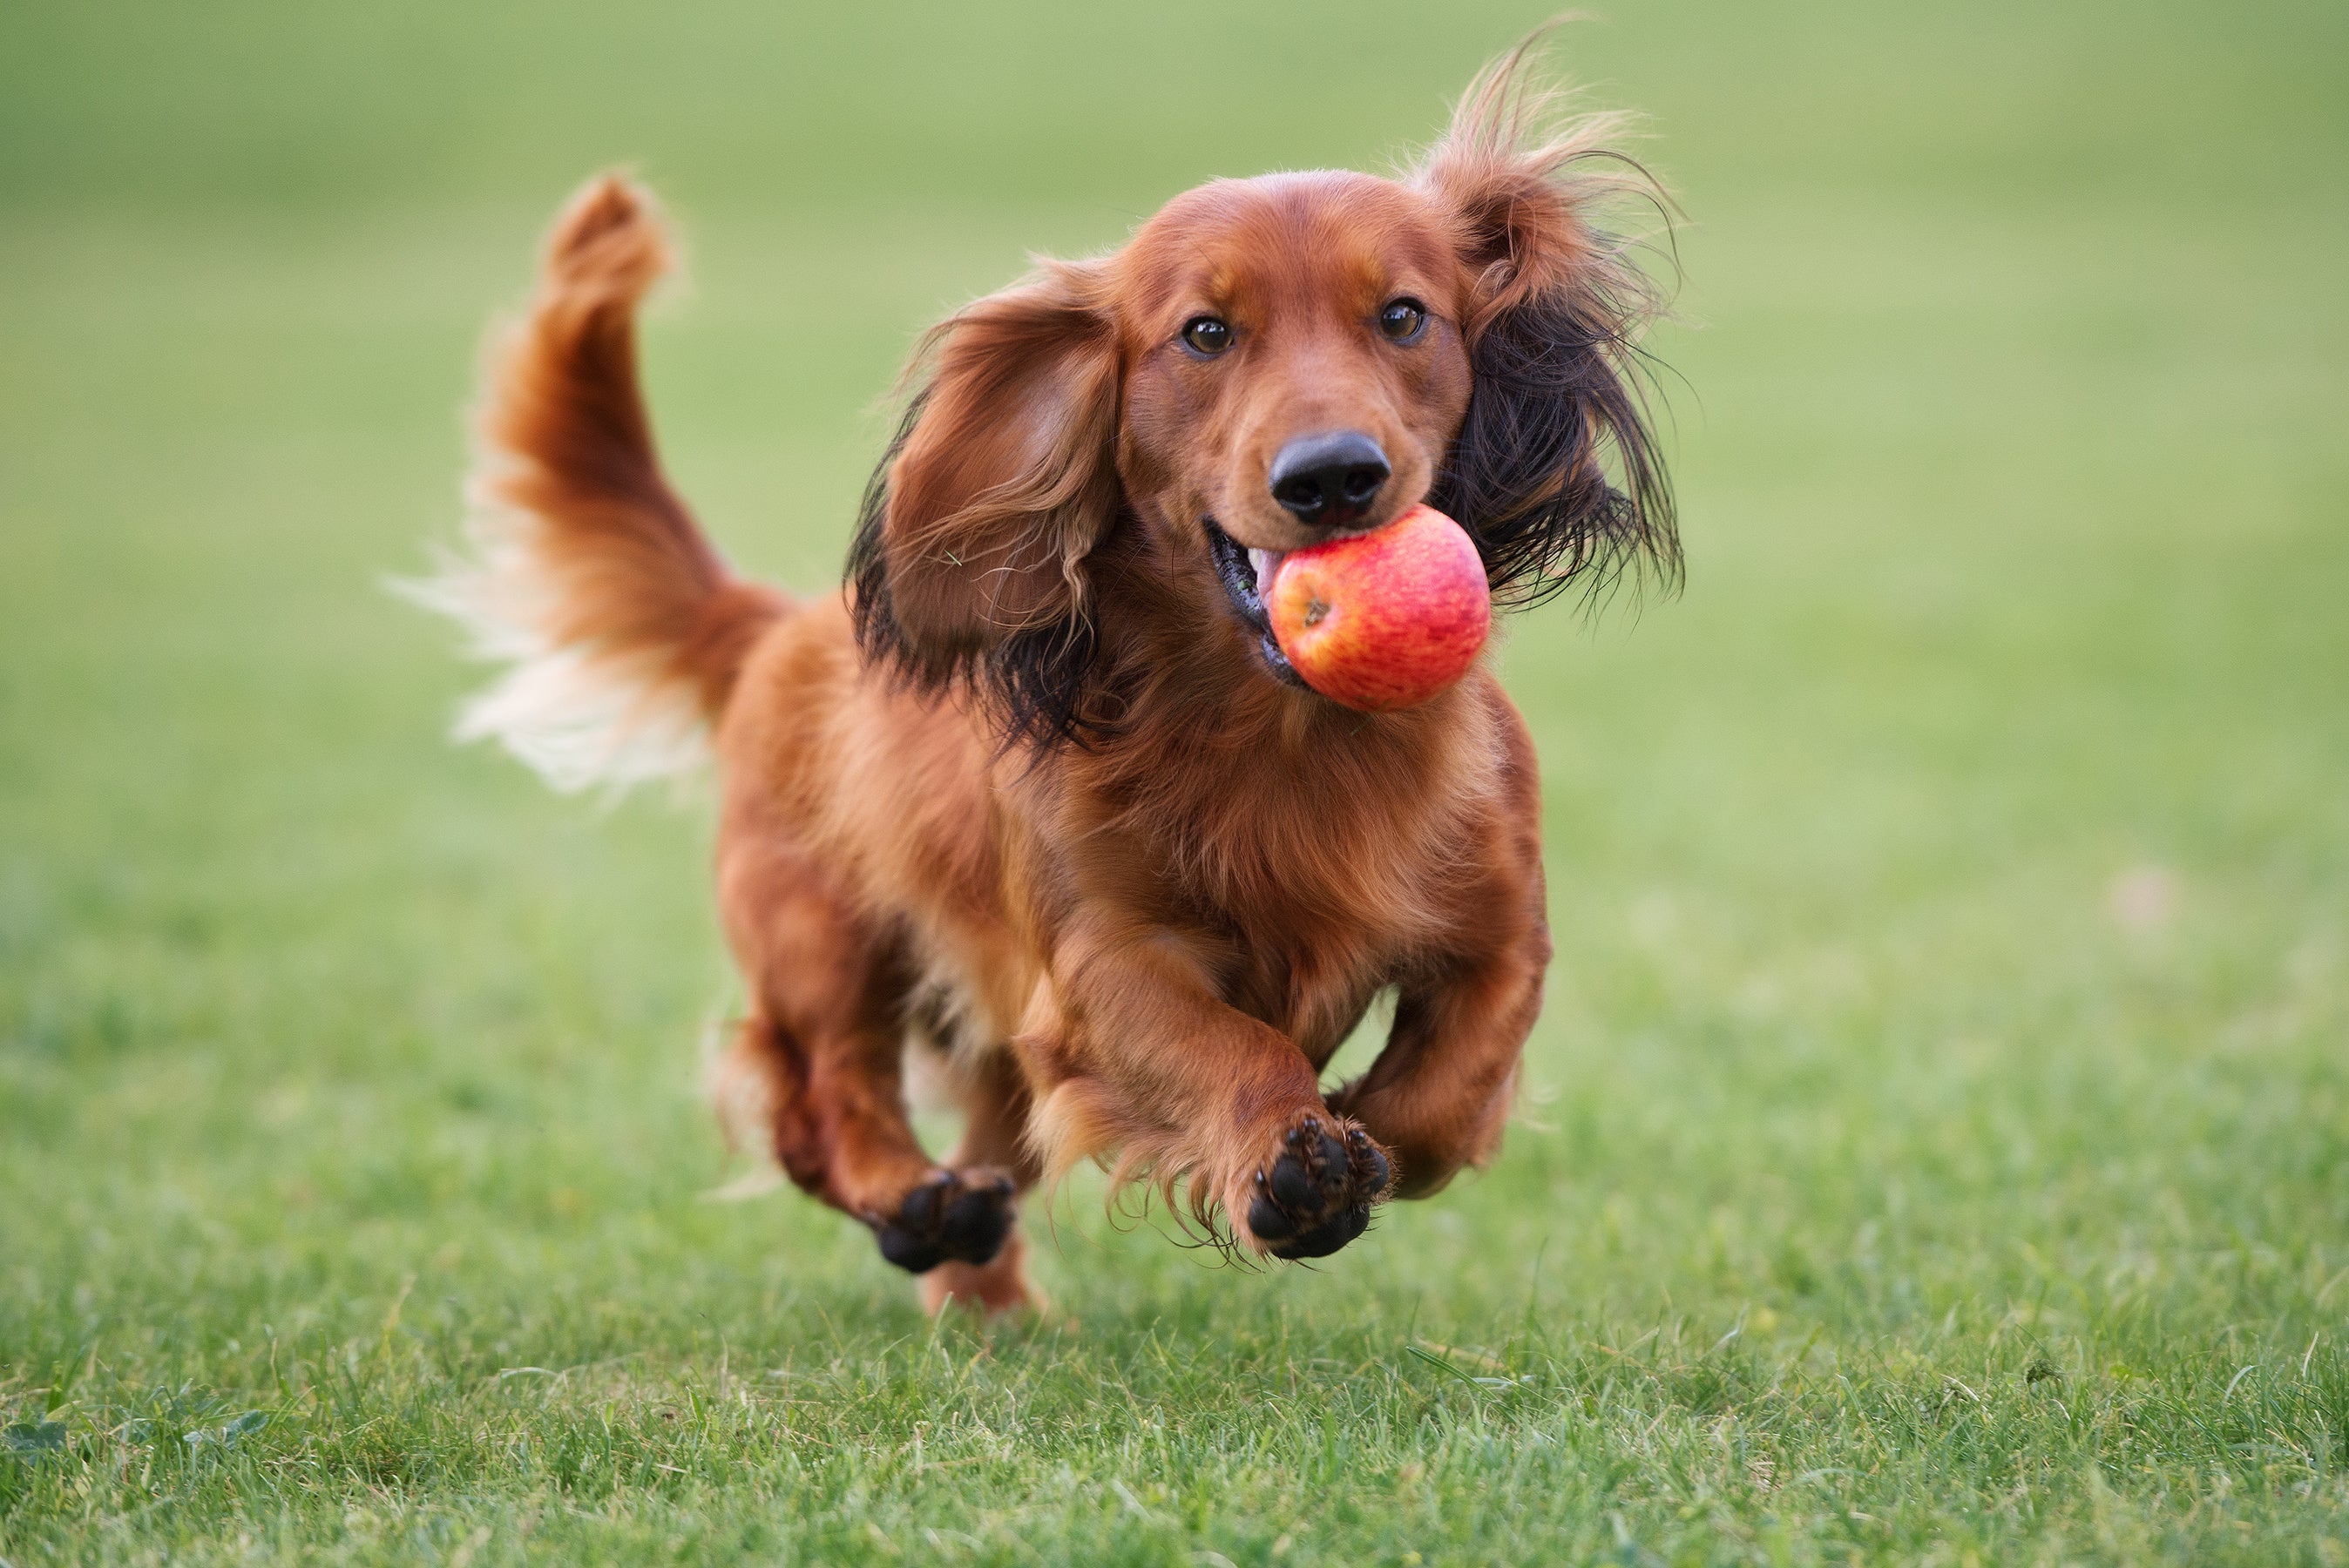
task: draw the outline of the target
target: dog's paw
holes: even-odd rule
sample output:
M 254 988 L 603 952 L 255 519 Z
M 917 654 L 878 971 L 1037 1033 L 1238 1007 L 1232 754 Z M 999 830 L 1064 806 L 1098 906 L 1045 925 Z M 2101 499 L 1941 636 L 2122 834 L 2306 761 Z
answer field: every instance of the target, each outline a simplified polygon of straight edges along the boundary
M 1367 1226 L 1371 1205 L 1385 1196 L 1394 1179 L 1391 1161 L 1360 1127 L 1337 1125 L 1321 1117 L 1309 1116 L 1288 1130 L 1275 1159 L 1254 1175 L 1246 1220 L 1247 1230 L 1267 1253 L 1284 1259 L 1309 1259 L 1333 1253 L 1361 1235 Z
M 989 1320 L 1009 1315 L 1040 1316 L 1050 1309 L 1050 1301 L 1028 1275 L 1024 1264 L 1026 1245 L 1016 1226 L 992 1261 L 979 1265 L 949 1259 L 919 1277 L 916 1284 L 925 1310 L 934 1317 L 953 1307 Z
M 976 1167 L 960 1171 L 938 1170 L 906 1195 L 894 1214 L 872 1222 L 882 1254 L 891 1264 L 918 1275 L 950 1261 L 983 1265 L 997 1257 L 1016 1222 L 1016 1191 L 1009 1176 L 990 1168 Z

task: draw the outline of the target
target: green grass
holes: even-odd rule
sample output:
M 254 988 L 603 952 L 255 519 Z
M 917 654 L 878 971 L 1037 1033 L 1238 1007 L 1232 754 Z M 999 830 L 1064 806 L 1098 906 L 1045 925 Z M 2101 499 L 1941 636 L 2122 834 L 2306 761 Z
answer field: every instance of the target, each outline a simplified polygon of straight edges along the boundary
M 709 8 L 25 5 L 0 22 L 0 1560 L 42 1562 L 1488 1563 L 2349 1562 L 2349 387 L 2347 14 L 2334 5 L 1785 8 L 1670 0 L 1569 31 L 1568 63 L 1655 120 L 1648 152 L 1688 205 L 1682 324 L 1665 329 L 1692 572 L 1684 598 L 1591 624 L 1554 610 L 1518 625 L 1504 668 L 1542 744 L 1558 959 L 1505 1157 L 1316 1269 L 1247 1274 L 1104 1216 L 1083 1181 L 1036 1228 L 1055 1321 L 992 1334 L 926 1323 L 860 1230 L 798 1197 L 706 1202 L 734 1173 L 698 1099 L 698 1033 L 734 995 L 707 908 L 707 805 L 558 801 L 502 758 L 440 744 L 465 669 L 380 583 L 453 529 L 461 400 L 483 312 L 520 294 L 538 223 L 598 161 L 635 158 L 688 222 L 697 277 L 656 314 L 648 366 L 672 467 L 738 559 L 806 585 L 833 575 L 894 365 L 925 319 L 1016 273 L 1025 248 L 1086 249 L 1208 174 L 1379 160 L 1434 128 L 1444 95 L 1540 13 L 1530 5 Z

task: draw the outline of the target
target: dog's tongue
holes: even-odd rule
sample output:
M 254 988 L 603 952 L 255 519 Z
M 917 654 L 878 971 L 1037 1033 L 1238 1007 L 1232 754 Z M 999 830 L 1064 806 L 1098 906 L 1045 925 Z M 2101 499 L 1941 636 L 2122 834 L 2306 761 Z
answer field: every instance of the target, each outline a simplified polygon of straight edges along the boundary
M 1260 598 L 1268 597 L 1270 593 L 1273 579 L 1288 552 L 1252 547 L 1247 552 L 1255 574 L 1255 586 Z

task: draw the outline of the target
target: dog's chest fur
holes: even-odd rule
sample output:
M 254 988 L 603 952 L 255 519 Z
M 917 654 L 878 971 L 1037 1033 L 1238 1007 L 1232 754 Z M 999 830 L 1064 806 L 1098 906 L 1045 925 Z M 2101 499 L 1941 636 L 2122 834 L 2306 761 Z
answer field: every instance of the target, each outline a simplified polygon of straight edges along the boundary
M 1301 730 L 1250 722 L 1248 715 L 1210 714 L 1181 734 L 1074 758 L 1045 787 L 1018 791 L 1013 809 L 1050 813 L 1075 880 L 1116 879 L 1125 896 L 1184 939 L 1216 976 L 1223 1001 L 1287 1033 L 1317 1063 L 1336 1050 L 1381 987 L 1401 981 L 1430 955 L 1453 946 L 1475 913 L 1465 907 L 1471 871 L 1492 851 L 1492 825 L 1501 810 L 1506 753 L 1480 681 L 1436 713 L 1347 717 Z

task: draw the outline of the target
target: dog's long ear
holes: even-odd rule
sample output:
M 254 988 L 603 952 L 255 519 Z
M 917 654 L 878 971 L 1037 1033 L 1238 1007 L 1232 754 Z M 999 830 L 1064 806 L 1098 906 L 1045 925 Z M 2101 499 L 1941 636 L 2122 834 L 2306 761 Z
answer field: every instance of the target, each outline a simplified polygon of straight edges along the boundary
M 1021 284 L 976 303 L 932 330 L 916 364 L 930 370 L 868 490 L 850 563 L 857 623 L 868 655 L 889 659 L 918 684 L 934 687 L 968 677 L 995 698 L 1012 734 L 1040 738 L 1071 727 L 1093 645 L 1085 560 L 1116 517 L 1121 497 L 1113 462 L 1120 374 L 1115 334 L 1098 263 L 1047 262 Z
M 1451 128 L 1412 176 L 1451 215 L 1461 258 L 1473 284 L 1464 331 L 1473 371 L 1473 393 L 1463 428 L 1430 499 L 1476 539 L 1497 597 L 1506 603 L 1537 602 L 1587 573 L 1597 587 L 1628 566 L 1675 583 L 1682 562 L 1666 472 L 1637 381 L 1637 337 L 1659 304 L 1651 283 L 1626 254 L 1626 242 L 1599 227 L 1599 211 L 1627 197 L 1663 201 L 1644 172 L 1604 146 L 1623 127 L 1619 116 L 1561 119 L 1558 95 L 1526 82 L 1531 39 L 1482 73 L 1461 101 Z

